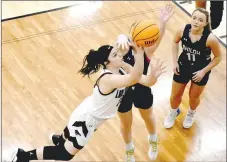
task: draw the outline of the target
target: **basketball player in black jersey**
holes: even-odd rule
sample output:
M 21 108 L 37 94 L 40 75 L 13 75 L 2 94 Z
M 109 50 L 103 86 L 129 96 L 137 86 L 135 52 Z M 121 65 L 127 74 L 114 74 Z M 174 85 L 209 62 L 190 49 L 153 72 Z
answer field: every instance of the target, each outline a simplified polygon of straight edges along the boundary
M 187 24 L 184 29 L 179 30 L 176 32 L 172 46 L 173 63 L 174 67 L 174 72 L 170 102 L 171 107 L 170 112 L 164 122 L 164 128 L 171 128 L 174 124 L 176 118 L 180 112 L 179 105 L 180 105 L 182 96 L 187 83 L 191 80 L 191 84 L 189 92 L 189 103 L 190 107 L 185 119 L 183 123 L 183 128 L 190 128 L 193 124 L 194 119 L 194 115 L 198 106 L 200 102 L 200 96 L 204 89 L 208 81 L 211 69 L 218 65 L 221 60 L 221 52 L 219 43 L 216 37 L 212 33 L 209 20 L 209 12 L 202 8 L 197 8 L 193 13 L 191 19 L 191 24 Z M 183 50 L 181 54 L 178 59 L 178 47 L 181 40 Z M 211 56 L 211 51 L 215 57 L 212 60 Z
M 145 53 L 144 62 L 144 68 L 143 75 L 149 75 L 153 76 L 149 84 L 145 84 L 142 79 L 142 75 L 140 82 L 132 87 L 130 87 L 123 98 L 118 110 L 121 123 L 121 131 L 124 141 L 126 145 L 126 161 L 134 162 L 135 160 L 133 153 L 134 153 L 134 147 L 132 139 L 132 134 L 131 130 L 132 122 L 132 110 L 133 103 L 136 108 L 139 108 L 139 111 L 144 121 L 146 126 L 149 133 L 149 148 L 148 155 L 152 161 L 153 160 L 156 159 L 158 154 L 157 143 L 157 135 L 155 125 L 155 121 L 153 113 L 152 114 L 153 96 L 152 91 L 150 87 L 155 84 L 158 78 L 163 71 L 159 73 L 151 73 L 155 70 L 149 71 L 149 65 L 150 61 L 162 38 L 164 34 L 165 29 L 165 25 L 173 13 L 172 10 L 172 5 L 168 5 L 163 9 L 161 10 L 160 23 L 160 27 L 161 35 L 156 43 L 150 47 L 144 48 Z M 121 34 L 118 38 L 117 43 L 123 51 L 124 59 L 124 63 L 123 67 L 126 71 L 130 71 L 131 67 L 134 66 L 134 58 L 131 47 L 130 49 L 127 40 L 131 38 Z

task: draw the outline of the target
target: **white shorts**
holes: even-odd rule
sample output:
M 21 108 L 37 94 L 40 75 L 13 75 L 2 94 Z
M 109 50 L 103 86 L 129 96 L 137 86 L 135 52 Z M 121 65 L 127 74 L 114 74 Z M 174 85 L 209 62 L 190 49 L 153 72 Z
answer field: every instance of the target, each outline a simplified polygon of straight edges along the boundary
M 73 143 L 74 147 L 78 149 L 82 149 L 88 142 L 94 132 L 105 120 L 103 119 L 99 119 L 92 116 L 89 113 L 86 106 L 89 106 L 85 104 L 89 103 L 85 101 L 86 102 L 83 102 L 75 109 L 70 118 L 66 129 L 68 129 L 69 130 L 64 130 L 66 138 Z

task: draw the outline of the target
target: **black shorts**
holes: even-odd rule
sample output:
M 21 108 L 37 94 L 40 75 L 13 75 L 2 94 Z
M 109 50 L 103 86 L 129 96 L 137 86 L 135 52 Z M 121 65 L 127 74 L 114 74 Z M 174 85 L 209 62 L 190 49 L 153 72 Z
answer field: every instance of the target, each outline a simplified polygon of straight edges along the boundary
M 151 88 L 149 87 L 144 86 L 140 84 L 137 84 L 133 87 L 129 87 L 124 96 L 118 109 L 119 112 L 123 113 L 127 112 L 131 110 L 134 103 L 135 108 L 136 107 L 142 109 L 149 109 L 153 104 L 153 96 Z
M 191 82 L 197 85 L 202 86 L 206 85 L 209 79 L 209 74 L 210 76 L 211 71 L 207 72 L 204 76 L 200 82 L 194 82 L 192 79 L 192 78 L 194 75 L 193 73 L 202 69 L 202 67 L 199 68 L 199 67 L 187 66 L 181 65 L 180 61 L 179 63 L 179 67 L 180 71 L 179 75 L 174 74 L 173 76 L 173 80 L 178 83 L 187 84 L 191 79 Z

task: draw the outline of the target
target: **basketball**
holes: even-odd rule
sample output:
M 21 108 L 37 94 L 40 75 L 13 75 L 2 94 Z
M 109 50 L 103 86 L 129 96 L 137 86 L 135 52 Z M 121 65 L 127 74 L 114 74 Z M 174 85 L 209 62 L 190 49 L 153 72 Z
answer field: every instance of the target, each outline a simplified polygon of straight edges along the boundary
M 130 34 L 132 38 L 133 41 L 139 46 L 147 47 L 151 46 L 157 41 L 160 36 L 160 31 L 159 27 L 154 21 L 148 20 L 141 20 L 143 21 L 135 22 L 132 26 L 130 32 Z

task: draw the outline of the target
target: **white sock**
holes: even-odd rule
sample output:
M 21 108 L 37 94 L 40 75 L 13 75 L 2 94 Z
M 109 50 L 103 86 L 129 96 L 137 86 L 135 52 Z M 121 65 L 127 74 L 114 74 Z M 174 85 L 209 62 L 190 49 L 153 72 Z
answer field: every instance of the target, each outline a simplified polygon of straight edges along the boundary
M 149 137 L 149 141 L 156 142 L 157 140 L 157 134 L 156 133 L 154 134 L 150 134 Z
M 129 142 L 131 143 L 126 144 L 126 151 L 133 150 L 134 148 L 133 142 Z
M 177 107 L 176 109 L 170 108 L 170 112 L 172 113 L 176 113 L 178 109 Z
M 196 110 L 191 110 L 191 108 L 189 108 L 188 112 L 192 114 L 195 114 Z

